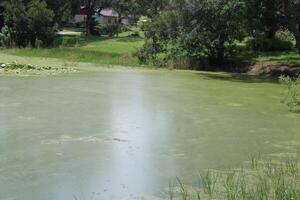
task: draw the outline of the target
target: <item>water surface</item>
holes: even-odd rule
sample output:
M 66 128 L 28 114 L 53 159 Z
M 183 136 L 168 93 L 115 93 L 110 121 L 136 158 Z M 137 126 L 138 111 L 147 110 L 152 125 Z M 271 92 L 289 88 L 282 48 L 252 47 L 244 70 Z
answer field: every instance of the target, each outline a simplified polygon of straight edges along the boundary
M 108 70 L 95 73 L 86 73 L 56 76 L 0 77 L 0 199 L 9 200 L 37 200 L 98 199 L 109 199 L 114 200 L 155 196 L 160 197 L 164 195 L 169 180 L 177 176 L 182 177 L 186 183 L 194 183 L 199 170 L 210 168 L 222 169 L 240 166 L 247 160 L 250 154 L 260 152 L 264 154 L 274 154 L 285 151 L 300 144 L 300 115 L 289 113 L 280 102 L 282 98 L 282 87 L 275 83 L 259 79 L 244 79 L 238 76 L 222 76 L 208 73 L 151 71 L 118 71 Z

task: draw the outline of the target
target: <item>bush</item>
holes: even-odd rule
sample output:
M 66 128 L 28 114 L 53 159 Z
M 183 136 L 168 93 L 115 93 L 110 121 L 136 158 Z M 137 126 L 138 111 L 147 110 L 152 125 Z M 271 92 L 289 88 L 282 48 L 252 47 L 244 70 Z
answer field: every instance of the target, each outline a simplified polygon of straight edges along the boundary
M 100 36 L 107 35 L 111 37 L 119 33 L 120 32 L 120 28 L 119 25 L 115 24 L 99 24 L 94 27 L 93 34 L 96 35 Z
M 130 36 L 133 37 L 140 37 L 139 32 L 137 31 L 135 31 L 131 33 Z
M 292 78 L 288 76 L 282 76 L 279 78 L 280 82 L 280 83 L 284 84 L 287 88 L 287 92 L 285 97 L 282 102 L 283 103 L 288 106 L 289 110 L 292 111 L 297 111 L 297 110 L 300 105 L 300 74 L 298 77 L 294 78 Z
M 291 32 L 288 30 L 278 30 L 275 35 L 275 37 L 283 41 L 288 41 L 292 43 L 295 43 L 295 37 L 292 32 Z
M 278 38 L 273 39 L 263 38 L 265 37 L 261 37 L 259 38 L 252 38 L 248 40 L 246 44 L 248 49 L 254 51 L 260 51 L 264 52 L 273 51 L 289 51 L 293 49 L 293 43 L 290 41 L 286 40 L 282 40 Z
M 133 55 L 137 57 L 140 63 L 148 63 L 149 61 L 154 62 L 159 62 L 158 55 L 159 52 L 161 52 L 157 45 L 153 45 L 155 44 L 151 41 L 146 41 L 145 44 Z
M 140 29 L 144 31 L 146 25 L 150 23 L 151 21 L 151 19 L 149 17 L 145 16 L 141 16 L 138 21 L 137 24 L 137 25 Z
M 0 46 L 11 47 L 13 44 L 13 37 L 14 31 L 10 28 L 7 26 L 3 26 L 5 27 L 2 27 L 0 34 Z
M 144 64 L 148 62 L 149 60 L 149 59 L 151 53 L 150 48 L 147 48 L 149 47 L 144 45 L 143 47 L 138 50 L 138 51 L 134 53 L 134 57 L 135 55 L 138 59 L 140 63 Z
M 57 47 L 60 46 L 67 46 L 65 47 L 71 46 L 75 46 L 81 43 L 83 39 L 79 36 L 57 36 L 54 41 L 53 46 Z
M 129 27 L 125 25 L 121 25 L 120 27 L 119 25 L 119 32 L 126 32 L 131 31 L 130 27 Z

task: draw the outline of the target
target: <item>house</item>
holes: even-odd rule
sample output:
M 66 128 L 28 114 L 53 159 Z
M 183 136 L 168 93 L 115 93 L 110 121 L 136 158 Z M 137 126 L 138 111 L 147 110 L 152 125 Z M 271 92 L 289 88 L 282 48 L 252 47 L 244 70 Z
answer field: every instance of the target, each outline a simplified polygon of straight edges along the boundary
M 105 8 L 103 9 L 96 9 L 91 12 L 95 13 L 93 15 L 93 17 L 97 23 L 104 24 L 117 24 L 119 20 L 119 15 L 114 9 L 110 8 Z M 74 22 L 77 23 L 85 22 L 86 20 L 87 14 L 89 13 L 89 9 L 84 7 L 82 7 L 74 17 Z M 121 22 L 121 24 L 130 25 L 134 23 L 134 19 L 132 15 L 130 15 L 122 17 Z
M 86 20 L 87 14 L 89 13 L 89 9 L 84 7 L 81 7 L 77 13 L 78 14 L 75 14 L 74 18 L 74 22 L 77 23 L 85 22 Z M 93 10 L 92 12 L 94 12 Z
M 104 8 L 106 9 L 102 9 L 100 12 L 96 12 L 95 17 L 96 22 L 100 23 L 101 24 L 116 24 L 118 23 L 118 19 L 119 17 L 118 13 L 114 11 L 115 10 L 108 8 Z

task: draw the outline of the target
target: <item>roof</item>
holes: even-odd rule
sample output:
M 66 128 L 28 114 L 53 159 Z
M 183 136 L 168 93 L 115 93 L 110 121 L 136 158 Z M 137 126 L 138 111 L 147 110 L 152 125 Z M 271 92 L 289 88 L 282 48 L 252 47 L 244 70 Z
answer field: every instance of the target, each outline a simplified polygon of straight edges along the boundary
M 93 9 L 90 9 L 85 7 L 81 7 L 78 13 L 80 15 L 86 15 L 90 12 L 88 11 L 92 11 L 92 13 L 94 13 Z
M 110 8 L 104 8 L 106 9 L 102 9 L 100 12 L 100 15 L 108 17 L 118 17 L 118 13 L 114 10 Z

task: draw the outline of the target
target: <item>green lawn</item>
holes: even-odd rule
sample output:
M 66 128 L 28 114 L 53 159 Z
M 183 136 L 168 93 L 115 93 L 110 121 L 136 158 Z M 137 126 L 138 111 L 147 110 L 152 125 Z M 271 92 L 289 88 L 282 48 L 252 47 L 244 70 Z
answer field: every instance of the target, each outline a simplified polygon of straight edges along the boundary
M 238 42 L 237 45 L 239 49 L 239 53 L 235 57 L 242 60 L 247 60 L 254 64 L 276 65 L 277 64 L 300 65 L 300 59 L 299 52 L 295 49 L 291 51 L 281 51 L 275 52 L 277 51 L 269 52 L 254 52 L 248 51 L 246 45 L 245 41 L 241 42 Z
M 93 37 L 85 38 L 81 36 L 73 36 L 74 38 L 77 37 L 78 43 L 74 45 L 64 46 L 54 48 L 38 49 L 31 48 L 3 50 L 2 53 L 18 56 L 27 57 L 57 58 L 62 59 L 69 61 L 76 62 L 88 62 L 100 64 L 111 65 L 116 65 L 135 66 L 139 65 L 138 59 L 132 55 L 142 46 L 144 41 L 142 37 L 134 37 L 130 36 L 130 33 L 124 33 L 119 35 L 119 37 L 108 38 L 106 37 Z

